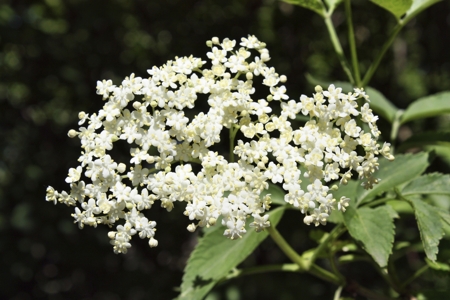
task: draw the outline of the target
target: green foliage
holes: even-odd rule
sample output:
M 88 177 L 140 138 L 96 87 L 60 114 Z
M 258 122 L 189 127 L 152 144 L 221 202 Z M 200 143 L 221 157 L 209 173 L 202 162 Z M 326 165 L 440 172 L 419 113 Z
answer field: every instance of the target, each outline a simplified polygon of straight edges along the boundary
M 370 1 L 376 4 L 390 12 L 398 19 L 406 13 L 411 6 L 413 2 L 412 0 L 372 0 Z
M 374 209 L 366 207 L 357 208 L 349 207 L 347 211 L 344 214 L 344 222 L 351 236 L 362 243 L 365 250 L 370 254 L 377 264 L 381 267 L 387 266 L 389 256 L 392 252 L 392 248 L 394 240 L 394 229 L 393 216 L 390 210 L 387 206 L 381 206 Z
M 418 99 L 409 106 L 405 111 L 402 116 L 401 121 L 402 124 L 409 122 L 413 120 L 431 117 L 440 115 L 450 113 L 450 92 L 442 92 L 437 94 Z
M 437 173 L 427 174 L 419 177 L 413 180 L 407 185 L 403 189 L 401 192 L 402 195 L 405 196 L 417 194 L 445 194 L 450 195 L 450 175 L 445 175 Z
M 437 257 L 439 241 L 444 236 L 443 226 L 441 220 L 439 216 L 439 212 L 437 208 L 423 201 L 422 199 L 414 197 L 408 198 L 408 199 L 413 206 L 415 215 L 420 233 L 421 238 L 426 256 L 432 261 L 436 261 Z
M 147 243 L 139 244 L 125 257 L 113 255 L 104 234 L 90 229 L 79 231 L 66 216 L 71 209 L 41 204 L 45 186 L 66 176 L 69 162 L 80 153 L 64 136 L 76 123 L 76 113 L 81 110 L 90 111 L 102 104 L 94 94 L 96 80 L 111 77 L 120 78 L 133 72 L 145 74 L 147 69 L 177 55 L 195 55 L 203 51 L 205 40 L 213 36 L 235 38 L 251 33 L 266 41 L 271 51 L 273 64 L 288 77 L 287 86 L 291 96 L 311 91 L 303 77 L 307 72 L 328 80 L 321 83 L 324 87 L 331 83 L 351 91 L 353 87 L 339 65 L 351 49 L 345 26 L 345 11 L 339 0 L 249 1 L 233 0 L 225 3 L 209 0 L 196 3 L 174 0 L 161 5 L 153 1 L 48 1 L 32 3 L 6 1 L 0 5 L 0 120 L 0 231 L 3 243 L 0 247 L 3 257 L 2 296 L 9 299 L 92 299 L 96 298 L 127 299 L 172 299 L 176 294 L 172 287 L 179 285 L 185 261 L 194 246 L 183 219 L 156 213 L 160 246 L 149 251 Z M 448 195 L 449 160 L 431 162 L 431 155 L 426 153 L 399 155 L 408 150 L 426 150 L 437 146 L 449 156 L 450 135 L 448 131 L 449 95 L 450 77 L 446 44 L 450 42 L 449 32 L 442 29 L 450 8 L 447 0 L 425 11 L 439 0 L 372 1 L 385 9 L 375 9 L 365 1 L 351 1 L 355 38 L 360 61 L 348 68 L 354 73 L 355 67 L 366 73 L 374 65 L 374 77 L 370 76 L 365 87 L 374 113 L 380 116 L 381 135 L 394 145 L 396 159 L 392 162 L 381 160 L 377 176 L 381 180 L 374 190 L 364 191 L 354 179 L 333 194 L 337 200 L 343 195 L 352 199 L 347 212 L 334 211 L 328 221 L 332 223 L 311 234 L 311 228 L 303 226 L 301 213 L 289 211 L 277 228 L 301 257 L 319 253 L 309 269 L 302 269 L 296 264 L 279 267 L 286 260 L 274 246 L 262 244 L 246 263 L 259 267 L 267 264 L 279 273 L 238 278 L 227 284 L 226 279 L 268 234 L 250 232 L 241 240 L 229 241 L 224 238 L 220 226 L 209 229 L 190 258 L 182 288 L 191 298 L 201 299 L 217 282 L 224 283 L 214 291 L 216 298 L 223 298 L 230 284 L 241 299 L 298 297 L 298 289 L 305 299 L 331 299 L 339 277 L 344 278 L 339 290 L 342 299 L 358 298 L 381 299 L 393 294 L 394 285 L 378 276 L 385 271 L 366 265 L 365 261 L 374 259 L 380 267 L 391 261 L 399 279 L 412 278 L 399 293 L 401 297 L 424 299 L 446 299 L 450 296 L 445 279 L 415 275 L 419 267 L 447 273 L 449 268 L 443 234 L 450 224 L 449 201 L 444 196 L 440 203 L 431 199 L 437 195 Z M 317 14 L 324 18 L 334 13 L 332 25 L 336 26 L 336 41 L 342 40 L 342 57 L 333 52 L 332 42 L 326 40 L 327 28 L 318 22 Z M 274 206 L 284 205 L 271 213 L 293 209 L 284 202 L 284 193 L 279 186 L 270 184 L 269 189 Z M 252 247 L 242 245 L 228 254 L 222 242 L 237 245 L 249 240 Z M 414 134 L 405 141 L 396 138 L 403 129 Z M 411 246 L 392 250 L 392 241 Z M 350 280 L 368 288 L 355 289 Z M 422 261 L 421 248 L 422 244 L 427 258 Z M 215 249 L 222 257 L 214 256 L 210 248 Z M 393 218 L 395 222 L 397 233 L 393 236 Z M 202 258 L 201 246 L 209 256 Z M 181 214 L 183 206 L 173 208 Z M 384 294 L 369 294 L 372 289 Z M 391 13 L 398 19 L 395 26 Z M 381 244 L 375 244 L 380 234 Z M 388 38 L 383 32 L 392 32 Z
M 403 18 L 403 23 L 405 24 L 408 22 L 418 14 L 434 4 L 441 1 L 442 0 L 413 0 L 412 3 L 411 7 L 407 10 L 406 14 Z
M 322 16 L 324 16 L 325 12 L 325 6 L 324 6 L 322 1 L 320 0 L 281 0 L 287 3 L 300 6 L 311 10 L 317 13 Z M 335 1 L 329 1 L 330 4 Z
M 332 14 L 334 11 L 339 5 L 339 4 L 343 2 L 343 0 L 325 0 L 325 2 L 327 6 L 328 10 L 327 9 L 328 14 Z
M 267 231 L 259 233 L 253 231 L 247 232 L 240 240 L 230 240 L 223 237 L 224 226 L 215 226 L 215 228 L 207 232 L 204 237 L 200 238 L 198 243 L 195 249 L 192 253 L 186 266 L 180 293 L 179 299 L 202 299 L 213 288 L 216 283 L 222 279 L 234 268 L 256 249 L 255 248 L 268 236 Z M 280 207 L 270 212 L 270 218 L 271 226 L 276 226 L 283 215 L 284 207 Z

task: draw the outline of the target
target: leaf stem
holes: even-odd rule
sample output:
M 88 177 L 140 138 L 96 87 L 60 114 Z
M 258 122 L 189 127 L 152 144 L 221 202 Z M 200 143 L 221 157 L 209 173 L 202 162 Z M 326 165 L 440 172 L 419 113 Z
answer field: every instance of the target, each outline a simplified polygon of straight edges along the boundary
M 295 263 L 299 266 L 299 271 L 305 271 L 321 279 L 332 283 L 338 285 L 343 285 L 343 280 L 336 275 L 322 268 L 315 264 L 307 265 L 302 257 L 294 250 L 292 248 L 281 235 L 276 228 L 272 227 L 268 227 L 267 229 L 271 237 L 274 241 L 287 256 Z
M 236 269 L 219 281 L 220 282 L 249 275 L 265 273 L 270 272 L 276 272 L 280 271 L 285 272 L 302 272 L 301 268 L 296 264 L 274 264 L 272 265 L 268 265 L 251 267 L 247 268 L 240 269 Z
M 345 9 L 347 18 L 348 34 L 349 43 L 351 56 L 351 61 L 353 70 L 353 74 L 355 81 L 355 85 L 358 87 L 362 87 L 361 84 L 361 79 L 357 54 L 353 24 L 352 17 L 351 4 L 350 0 L 345 0 Z
M 270 226 L 266 228 L 266 229 L 274 241 L 279 247 L 288 257 L 292 261 L 298 265 L 302 270 L 306 270 L 306 265 L 304 259 L 294 250 L 292 248 L 281 235 L 276 228 Z
M 346 227 L 341 223 L 342 224 L 339 224 L 335 227 L 333 229 L 325 239 L 319 245 L 314 252 L 309 262 L 310 264 L 314 263 L 314 262 L 316 258 L 324 249 L 326 247 L 329 245 L 330 241 L 337 239 L 338 237 L 346 231 Z
M 352 85 L 355 85 L 355 81 L 353 75 L 351 71 L 348 63 L 345 57 L 342 47 L 338 38 L 334 27 L 332 23 L 331 16 L 330 14 L 326 14 L 324 17 L 324 21 L 326 25 L 329 35 L 335 51 L 341 64 L 341 65 L 349 80 Z
M 363 88 L 364 87 L 367 86 L 378 67 L 380 63 L 386 52 L 392 44 L 395 39 L 397 35 L 403 27 L 405 23 L 398 23 L 394 28 L 389 37 L 383 45 L 380 51 L 374 61 L 369 68 L 364 77 L 361 84 Z

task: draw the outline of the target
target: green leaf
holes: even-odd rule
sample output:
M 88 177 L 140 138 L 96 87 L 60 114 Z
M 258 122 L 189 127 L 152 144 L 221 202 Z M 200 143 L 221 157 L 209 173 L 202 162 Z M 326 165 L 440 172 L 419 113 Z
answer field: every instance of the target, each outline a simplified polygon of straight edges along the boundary
M 390 253 L 391 255 L 394 239 L 394 225 L 392 216 L 389 209 L 385 206 L 381 206 L 374 209 L 368 207 L 356 208 L 350 206 L 344 214 L 344 222 L 351 236 L 362 243 L 366 252 L 370 254 L 377 264 L 381 267 L 385 267 L 387 264 Z
M 291 4 L 300 6 L 311 10 L 317 13 L 323 17 L 324 16 L 326 12 L 325 7 L 322 2 L 321 0 L 281 0 L 284 2 Z
M 178 299 L 202 299 L 214 286 L 218 281 L 224 277 L 234 268 L 253 252 L 256 247 L 268 236 L 268 232 L 264 231 L 258 233 L 253 230 L 249 230 L 240 240 L 230 240 L 223 236 L 224 227 L 218 225 L 212 230 L 207 232 L 199 241 L 188 261 L 183 278 L 181 286 L 181 292 Z M 280 207 L 269 212 L 271 225 L 276 227 L 283 214 L 285 207 Z
M 448 113 L 450 113 L 450 92 L 446 91 L 433 95 L 428 96 L 417 100 L 412 103 L 405 111 L 401 119 L 401 123 L 403 124 L 410 121 L 423 118 L 431 117 Z
M 435 207 L 430 205 L 419 198 L 411 197 L 412 198 L 407 198 L 412 204 L 414 208 L 420 234 L 425 253 L 428 259 L 432 261 L 436 261 L 436 255 L 438 252 L 438 247 L 440 239 L 444 236 L 443 223 L 442 225 L 441 220 L 438 209 Z
M 269 184 L 269 188 L 266 190 L 265 190 L 262 192 L 260 197 L 263 197 L 268 194 L 272 195 L 270 197 L 273 205 L 274 204 L 281 205 L 285 205 L 287 204 L 284 199 L 284 197 L 286 193 L 282 188 L 274 184 L 270 183 Z
M 335 9 L 343 0 L 325 0 L 325 2 L 328 8 L 328 13 L 331 14 L 332 14 Z
M 397 186 L 403 183 L 407 183 L 422 174 L 429 165 L 429 154 L 425 152 L 421 152 L 417 154 L 412 154 L 396 155 L 394 162 L 383 158 L 379 160 L 379 170 L 373 175 L 377 178 L 381 179 L 379 183 L 375 185 L 372 190 L 365 190 L 361 187 L 359 190 L 359 196 L 356 203 L 359 205 L 372 199 L 376 196 Z
M 413 2 L 411 6 L 406 13 L 402 20 L 402 23 L 405 24 L 408 22 L 418 14 L 430 6 L 436 3 L 442 1 L 440 0 L 413 0 Z
M 427 174 L 419 177 L 410 182 L 407 186 L 404 187 L 401 193 L 404 196 L 415 194 L 446 194 L 450 195 L 450 175 L 446 175 L 438 173 L 431 174 Z
M 441 146 L 445 146 L 450 147 L 450 132 L 424 132 L 422 133 L 416 133 L 406 140 L 397 148 L 397 152 L 403 152 L 411 148 L 415 147 L 434 146 L 436 145 Z
M 370 103 L 369 103 L 371 108 L 374 112 L 390 122 L 390 124 L 394 122 L 396 114 L 399 109 L 391 102 L 379 91 L 371 87 L 366 87 L 365 90 L 367 95 L 369 95 Z M 321 80 L 315 78 L 311 75 L 307 73 L 306 77 L 309 83 L 313 84 L 317 84 L 321 85 L 325 90 L 330 84 L 334 84 L 337 87 L 341 87 L 345 93 L 353 92 L 353 87 L 350 83 L 346 82 L 332 82 Z
M 372 0 L 370 1 L 374 3 L 381 7 L 390 12 L 399 20 L 401 16 L 403 16 L 411 6 L 413 2 L 412 0 Z
M 446 212 L 442 210 L 439 210 L 439 214 L 441 218 L 442 222 L 444 222 L 448 225 L 450 225 L 450 213 Z

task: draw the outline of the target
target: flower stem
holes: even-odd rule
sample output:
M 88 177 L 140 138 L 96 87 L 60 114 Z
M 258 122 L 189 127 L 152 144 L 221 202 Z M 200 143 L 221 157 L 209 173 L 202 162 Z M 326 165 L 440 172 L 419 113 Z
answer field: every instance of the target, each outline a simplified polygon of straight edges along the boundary
M 345 9 L 347 17 L 348 35 L 350 49 L 352 66 L 353 68 L 353 74 L 355 81 L 355 85 L 358 87 L 362 87 L 361 84 L 361 79 L 358 60 L 356 47 L 354 30 L 353 25 L 352 17 L 351 4 L 350 0 L 345 0 Z
M 341 64 L 341 65 L 349 80 L 352 85 L 355 85 L 355 81 L 353 75 L 351 71 L 348 63 L 345 57 L 342 47 L 338 38 L 334 27 L 331 20 L 331 15 L 327 14 L 324 17 L 324 21 L 326 25 L 329 35 L 335 51 Z

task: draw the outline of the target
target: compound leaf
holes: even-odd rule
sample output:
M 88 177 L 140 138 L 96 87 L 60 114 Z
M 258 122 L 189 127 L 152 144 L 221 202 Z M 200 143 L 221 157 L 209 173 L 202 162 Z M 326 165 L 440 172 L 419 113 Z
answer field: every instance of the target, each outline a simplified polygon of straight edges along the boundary
M 351 236 L 362 243 L 364 248 L 372 257 L 380 267 L 385 267 L 387 264 L 390 253 L 391 255 L 394 239 L 394 228 L 393 215 L 390 208 L 386 206 L 381 206 L 374 209 L 367 207 L 355 208 L 350 205 L 344 215 L 344 222 Z

